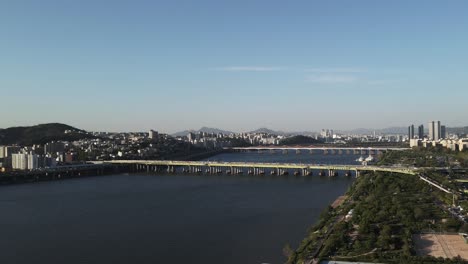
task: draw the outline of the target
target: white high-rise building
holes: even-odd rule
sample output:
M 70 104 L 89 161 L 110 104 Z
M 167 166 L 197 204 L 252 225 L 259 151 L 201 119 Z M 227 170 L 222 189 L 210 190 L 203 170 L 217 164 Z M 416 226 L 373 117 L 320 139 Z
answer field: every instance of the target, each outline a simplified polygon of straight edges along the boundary
M 436 141 L 440 139 L 441 139 L 441 125 L 440 121 L 432 121 L 428 123 L 429 131 L 429 139 Z
M 4 146 L 0 146 L 0 159 L 3 158 L 7 157 L 6 156 L 5 150 L 6 152 L 6 150 Z
M 39 155 L 37 155 L 31 152 L 30 154 L 20 153 L 16 154 L 12 154 L 12 167 L 13 169 L 22 170 L 30 170 L 37 169 L 39 166 Z
M 27 170 L 28 168 L 28 159 L 27 154 L 22 153 L 20 154 L 12 154 L 12 168 L 14 169 L 23 170 Z
M 31 153 L 28 155 L 27 156 L 28 164 L 27 169 L 31 170 L 36 169 L 39 167 L 39 160 L 38 155 Z

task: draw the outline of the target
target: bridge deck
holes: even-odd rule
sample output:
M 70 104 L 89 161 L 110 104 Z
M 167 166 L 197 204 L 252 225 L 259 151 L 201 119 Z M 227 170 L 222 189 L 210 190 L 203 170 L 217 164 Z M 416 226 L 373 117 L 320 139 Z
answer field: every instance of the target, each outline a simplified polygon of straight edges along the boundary
M 229 147 L 223 148 L 229 150 L 370 150 L 375 151 L 373 150 L 384 151 L 391 150 L 396 151 L 405 150 L 409 150 L 412 148 L 398 147 L 340 147 L 332 146 L 334 147 L 318 146 L 256 146 L 252 147 Z
M 248 168 L 269 168 L 292 169 L 324 170 L 356 171 L 374 171 L 391 172 L 415 175 L 417 173 L 415 169 L 407 167 L 388 167 L 374 166 L 352 165 L 336 165 L 314 164 L 292 163 L 269 163 L 247 162 L 224 162 L 202 161 L 176 161 L 154 160 L 113 160 L 106 163 L 117 164 L 131 164 L 155 166 L 192 166 L 215 167 L 225 167 Z

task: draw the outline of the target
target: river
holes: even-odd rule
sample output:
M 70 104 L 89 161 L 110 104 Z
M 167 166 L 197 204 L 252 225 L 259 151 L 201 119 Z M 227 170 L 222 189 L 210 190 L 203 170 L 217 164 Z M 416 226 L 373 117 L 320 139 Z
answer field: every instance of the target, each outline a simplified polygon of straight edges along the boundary
M 317 220 L 321 210 L 346 191 L 353 180 L 342 175 L 333 178 L 314 176 L 193 175 L 153 175 L 141 173 L 104 176 L 4 186 L 0 186 L 0 224 L 2 229 L 0 237 L 0 263 L 219 263 L 283 263 L 285 259 L 281 250 L 288 242 L 294 249 L 306 234 L 306 229 Z M 289 154 L 255 153 L 228 153 L 213 157 L 208 160 L 345 164 L 355 164 L 356 155 Z

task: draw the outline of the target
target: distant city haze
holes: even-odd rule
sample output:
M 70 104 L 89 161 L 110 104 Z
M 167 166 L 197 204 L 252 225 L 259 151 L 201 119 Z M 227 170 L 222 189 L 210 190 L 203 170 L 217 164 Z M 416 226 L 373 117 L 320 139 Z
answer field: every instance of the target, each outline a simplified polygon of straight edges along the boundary
M 323 128 L 346 130 L 361 128 L 377 129 L 425 124 L 432 120 L 441 120 L 446 127 L 467 126 L 468 70 L 467 1 L 433 2 L 409 1 L 296 1 L 292 3 L 281 1 L 118 1 L 31 1 L 1 1 L 0 6 L 0 32 L 3 37 L 0 43 L 0 128 L 58 122 L 91 131 L 148 131 L 154 129 L 162 133 L 170 133 L 207 126 L 237 132 L 253 130 L 262 127 L 284 131 L 319 131 Z

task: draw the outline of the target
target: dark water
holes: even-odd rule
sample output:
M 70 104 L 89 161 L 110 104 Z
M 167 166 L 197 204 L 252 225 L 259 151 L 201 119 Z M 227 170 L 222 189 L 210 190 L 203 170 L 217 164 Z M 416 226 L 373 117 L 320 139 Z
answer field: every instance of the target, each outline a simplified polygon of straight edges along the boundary
M 353 180 L 340 176 L 336 178 L 320 177 L 281 176 L 157 175 L 136 174 L 96 177 L 0 187 L 0 263 L 283 263 L 282 248 L 287 242 L 295 247 L 304 236 L 307 228 L 316 221 L 321 210 L 347 189 Z M 293 154 L 267 159 L 266 154 L 224 154 L 214 158 L 226 160 L 289 161 L 300 162 L 299 155 Z M 356 156 L 342 156 L 335 163 L 352 163 Z

